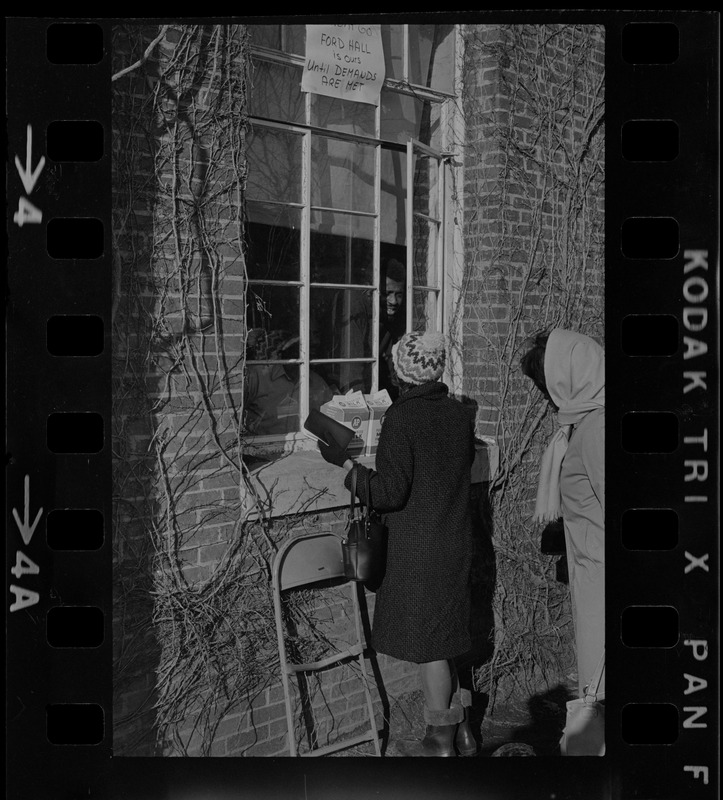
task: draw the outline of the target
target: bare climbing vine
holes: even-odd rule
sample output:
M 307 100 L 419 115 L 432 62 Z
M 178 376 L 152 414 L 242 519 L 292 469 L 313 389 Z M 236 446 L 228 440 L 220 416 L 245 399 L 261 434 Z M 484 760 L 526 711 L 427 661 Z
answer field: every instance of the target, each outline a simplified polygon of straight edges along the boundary
M 530 520 L 540 454 L 555 426 L 549 408 L 518 367 L 525 343 L 533 332 L 565 326 L 603 340 L 603 289 L 604 73 L 600 30 L 592 26 L 500 26 L 496 38 L 475 25 L 467 28 L 464 71 L 468 79 L 489 65 L 495 65 L 493 102 L 482 105 L 489 93 L 466 93 L 466 122 L 481 125 L 483 134 L 465 144 L 465 164 L 491 164 L 484 192 L 467 195 L 465 231 L 484 246 L 467 246 L 463 281 L 459 291 L 465 351 L 476 347 L 486 368 L 484 387 L 490 387 L 478 400 L 494 420 L 493 434 L 500 449 L 499 469 L 490 487 L 497 574 L 494 603 L 495 647 L 491 661 L 479 672 L 479 683 L 495 698 L 500 687 L 506 697 L 520 689 L 521 697 L 564 678 L 574 667 L 570 644 L 571 628 L 567 587 L 555 581 L 553 560 L 540 553 L 540 529 Z
M 114 31 L 114 290 L 113 309 L 114 374 L 113 395 L 114 519 L 116 572 L 115 613 L 124 617 L 123 635 L 114 667 L 117 695 L 143 672 L 150 647 L 156 666 L 147 698 L 119 718 L 156 732 L 155 750 L 164 753 L 213 755 L 216 732 L 228 714 L 239 714 L 278 671 L 270 582 L 270 563 L 277 546 L 294 528 L 315 523 L 303 510 L 272 525 L 267 513 L 269 498 L 259 498 L 246 451 L 242 415 L 246 349 L 244 207 L 249 88 L 252 80 L 247 31 L 242 25 L 181 25 L 177 26 L 118 26 Z M 288 612 L 302 616 L 314 630 L 310 611 L 301 602 Z

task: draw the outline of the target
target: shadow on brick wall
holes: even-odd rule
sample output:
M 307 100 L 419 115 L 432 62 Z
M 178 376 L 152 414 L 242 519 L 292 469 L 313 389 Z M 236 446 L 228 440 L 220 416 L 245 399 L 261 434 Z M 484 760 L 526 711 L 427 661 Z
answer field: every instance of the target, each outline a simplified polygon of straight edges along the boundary
M 472 485 L 471 498 L 473 526 L 473 555 L 471 575 L 471 605 L 470 628 L 472 647 L 470 651 L 456 660 L 460 687 L 472 693 L 471 721 L 473 730 L 478 731 L 488 704 L 487 695 L 474 691 L 474 674 L 492 658 L 494 650 L 494 626 L 493 597 L 496 580 L 496 563 L 492 540 L 492 507 L 489 497 L 489 483 L 483 482 Z
M 145 78 L 136 71 L 114 84 L 113 101 L 113 323 L 112 434 L 113 528 L 113 751 L 118 756 L 157 756 L 155 717 L 156 677 L 160 659 L 160 649 L 153 624 L 153 570 L 154 554 L 150 531 L 157 512 L 153 499 L 155 459 L 151 445 L 153 433 L 152 401 L 147 384 L 152 313 L 155 303 L 149 271 L 153 247 L 153 211 L 157 198 L 156 182 L 148 178 L 154 164 L 152 104 L 142 101 L 146 93 Z M 114 71 L 132 63 L 141 35 L 150 41 L 155 32 L 152 26 L 139 34 L 120 25 L 114 31 L 113 49 Z

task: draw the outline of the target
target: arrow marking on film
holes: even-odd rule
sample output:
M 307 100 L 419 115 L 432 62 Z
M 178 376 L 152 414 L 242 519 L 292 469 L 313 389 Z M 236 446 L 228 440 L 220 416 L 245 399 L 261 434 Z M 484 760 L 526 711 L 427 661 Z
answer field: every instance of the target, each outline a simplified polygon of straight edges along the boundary
M 30 526 L 30 476 L 26 475 L 24 481 L 24 520 L 20 520 L 17 510 L 13 507 L 12 512 L 24 543 L 27 546 L 30 542 L 43 512 L 42 506 L 38 512 L 33 523 Z
M 43 168 L 45 163 L 45 157 L 42 156 L 34 172 L 32 170 L 32 127 L 28 124 L 27 129 L 26 165 L 24 170 L 17 155 L 15 158 L 15 164 L 26 192 L 29 195 L 32 191 Z

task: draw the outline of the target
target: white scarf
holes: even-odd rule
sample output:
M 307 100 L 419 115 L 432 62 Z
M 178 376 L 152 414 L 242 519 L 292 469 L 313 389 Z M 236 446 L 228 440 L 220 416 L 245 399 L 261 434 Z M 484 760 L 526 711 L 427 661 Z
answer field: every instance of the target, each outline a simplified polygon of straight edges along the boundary
M 545 354 L 545 377 L 548 391 L 558 409 L 557 420 L 561 426 L 552 438 L 543 454 L 541 461 L 534 519 L 538 522 L 552 522 L 561 516 L 560 474 L 572 426 L 578 422 L 588 413 L 597 408 L 604 408 L 605 398 L 604 351 L 594 340 L 582 334 L 562 329 L 554 329 L 549 336 Z

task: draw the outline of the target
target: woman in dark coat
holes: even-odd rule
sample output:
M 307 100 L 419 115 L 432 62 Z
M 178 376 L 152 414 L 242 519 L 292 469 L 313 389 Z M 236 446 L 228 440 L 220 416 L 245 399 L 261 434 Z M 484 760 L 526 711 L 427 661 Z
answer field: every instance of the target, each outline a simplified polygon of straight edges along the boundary
M 445 363 L 445 338 L 435 333 L 408 333 L 393 347 L 392 362 L 401 393 L 386 413 L 378 446 L 375 470 L 370 472 L 370 489 L 373 507 L 384 515 L 389 534 L 386 576 L 377 593 L 371 641 L 376 651 L 419 664 L 425 700 L 426 737 L 420 742 L 407 743 L 398 748 L 406 755 L 455 756 L 455 733 L 458 750 L 477 746 L 468 730 L 457 730 L 464 717 L 462 707 L 452 704 L 455 676 L 453 660 L 471 648 L 469 629 L 470 599 L 469 575 L 472 551 L 470 500 L 470 470 L 474 455 L 473 421 L 467 409 L 449 396 L 447 386 L 440 381 Z M 364 502 L 366 467 L 355 464 L 346 453 L 319 444 L 326 461 L 357 470 L 357 493 Z M 346 475 L 345 485 L 350 488 L 351 474 Z

